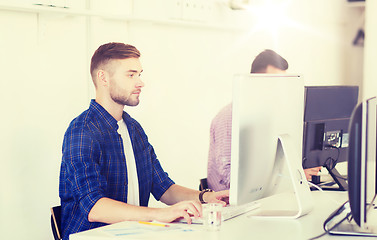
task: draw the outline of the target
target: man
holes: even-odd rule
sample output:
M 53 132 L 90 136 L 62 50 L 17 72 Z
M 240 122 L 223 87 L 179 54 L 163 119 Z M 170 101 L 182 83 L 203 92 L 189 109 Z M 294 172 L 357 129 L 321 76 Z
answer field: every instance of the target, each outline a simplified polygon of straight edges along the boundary
M 121 221 L 131 220 L 171 222 L 180 218 L 184 218 L 191 224 L 190 215 L 201 217 L 202 213 L 201 202 L 218 202 L 226 204 L 222 199 L 226 199 L 229 195 L 227 191 L 220 192 L 198 191 L 186 188 L 175 184 L 163 170 L 157 158 L 153 148 L 139 123 L 123 110 L 125 105 L 130 106 L 137 106 L 139 102 L 139 97 L 144 84 L 140 77 L 143 70 L 139 60 L 140 52 L 133 46 L 120 43 L 109 43 L 101 46 L 96 50 L 91 60 L 91 75 L 96 91 L 96 99 L 91 101 L 89 108 L 71 122 L 65 134 L 62 150 L 63 154 L 61 166 L 59 192 L 62 208 L 62 232 L 64 240 L 68 239 L 70 234 Z M 164 208 L 147 208 L 150 192 L 156 199 L 172 206 Z
M 210 131 L 210 142 L 207 177 L 207 183 L 209 188 L 215 191 L 225 190 L 230 188 L 230 176 L 231 154 L 232 118 L 232 104 L 228 104 L 218 113 L 212 121 Z M 288 62 L 278 54 L 272 50 L 267 49 L 263 51 L 258 55 L 257 55 L 252 64 L 251 73 L 285 74 L 288 67 Z M 320 168 L 304 169 L 307 179 L 310 179 L 312 175 L 316 175 Z

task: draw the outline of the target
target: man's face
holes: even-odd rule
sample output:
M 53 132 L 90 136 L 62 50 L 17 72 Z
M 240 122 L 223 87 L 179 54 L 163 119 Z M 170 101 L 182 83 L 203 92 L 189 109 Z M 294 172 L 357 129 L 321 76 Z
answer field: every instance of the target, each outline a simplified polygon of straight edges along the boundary
M 269 74 L 284 74 L 287 72 L 284 70 L 282 70 L 271 65 L 268 65 L 266 68 L 266 73 Z
M 113 101 L 121 105 L 133 106 L 137 106 L 139 103 L 139 96 L 141 92 L 141 88 L 144 87 L 144 83 L 141 80 L 140 76 L 142 71 L 143 71 L 139 59 L 135 58 L 129 58 L 125 59 L 113 60 L 109 67 L 109 86 L 110 96 Z

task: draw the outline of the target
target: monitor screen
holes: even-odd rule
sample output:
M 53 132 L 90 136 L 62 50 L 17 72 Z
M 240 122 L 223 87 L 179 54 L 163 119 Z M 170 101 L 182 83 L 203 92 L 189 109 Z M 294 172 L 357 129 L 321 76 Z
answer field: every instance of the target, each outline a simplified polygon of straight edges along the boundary
M 352 112 L 358 101 L 358 86 L 307 86 L 305 89 L 304 131 L 303 138 L 303 168 L 310 168 L 322 166 L 326 167 L 331 175 L 339 186 L 339 190 L 347 190 L 347 184 L 344 178 L 336 171 L 335 166 L 337 163 L 346 161 L 346 156 L 349 136 L 348 129 L 349 122 Z
M 230 204 L 237 205 L 267 197 L 280 191 L 289 190 L 289 184 L 302 189 L 310 191 L 302 167 L 302 147 L 304 88 L 302 76 L 296 75 L 278 75 L 258 74 L 236 75 L 233 84 L 232 135 L 231 154 Z M 290 166 L 299 167 L 292 170 L 294 177 L 284 175 L 287 161 L 279 156 L 289 153 Z
M 347 154 L 348 168 L 348 182 L 349 186 L 348 193 L 348 202 L 345 203 L 325 221 L 324 226 L 325 230 L 331 234 L 336 235 L 367 236 L 377 237 L 377 229 L 368 223 L 368 215 L 374 212 L 369 209 L 374 209 L 374 203 L 377 191 L 376 189 L 377 173 L 376 163 L 377 139 L 377 98 L 373 97 L 364 101 L 357 105 L 352 114 L 349 126 L 349 145 Z M 339 216 L 345 211 L 340 221 L 334 220 Z
M 352 115 L 350 126 L 350 142 L 348 154 L 348 165 L 349 201 L 352 215 L 355 221 L 362 228 L 367 221 L 367 212 L 374 200 L 376 193 L 376 142 L 377 119 L 376 118 L 377 98 L 371 98 L 358 105 Z

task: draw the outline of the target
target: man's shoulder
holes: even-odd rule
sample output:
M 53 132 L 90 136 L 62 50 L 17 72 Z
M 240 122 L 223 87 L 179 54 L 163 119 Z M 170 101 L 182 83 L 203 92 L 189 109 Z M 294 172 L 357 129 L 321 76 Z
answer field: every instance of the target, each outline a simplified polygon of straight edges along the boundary
M 223 121 L 229 119 L 231 119 L 232 113 L 232 105 L 231 103 L 227 105 L 220 110 L 217 114 L 213 120 L 213 122 Z
M 78 133 L 79 132 L 81 133 L 88 132 L 86 133 L 100 131 L 101 127 L 101 123 L 96 115 L 91 109 L 87 109 L 71 121 L 68 128 L 66 132 L 66 134 Z
M 69 128 L 76 128 L 86 126 L 87 124 L 92 122 L 94 118 L 93 115 L 92 111 L 89 110 L 91 109 L 87 109 L 75 118 L 70 122 Z

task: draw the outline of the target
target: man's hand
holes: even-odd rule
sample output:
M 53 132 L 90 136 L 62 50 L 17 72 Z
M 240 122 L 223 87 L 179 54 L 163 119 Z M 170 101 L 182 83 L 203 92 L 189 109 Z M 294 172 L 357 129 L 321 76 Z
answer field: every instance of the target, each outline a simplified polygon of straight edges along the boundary
M 171 222 L 175 220 L 180 218 L 184 218 L 186 220 L 189 225 L 192 221 L 190 217 L 193 216 L 196 218 L 202 217 L 202 206 L 200 202 L 195 200 L 190 200 L 192 201 L 183 201 L 173 205 L 169 207 L 156 209 L 156 214 L 155 218 L 157 221 L 164 222 Z
M 314 176 L 318 174 L 318 173 L 321 169 L 321 167 L 314 167 L 316 168 L 312 168 L 304 169 L 304 172 L 307 180 L 309 181 L 311 180 L 313 175 L 314 175 Z
M 229 190 L 222 190 L 224 191 L 214 192 L 208 192 L 204 193 L 203 198 L 204 201 L 210 203 L 220 203 L 224 206 L 226 206 L 229 202 Z

